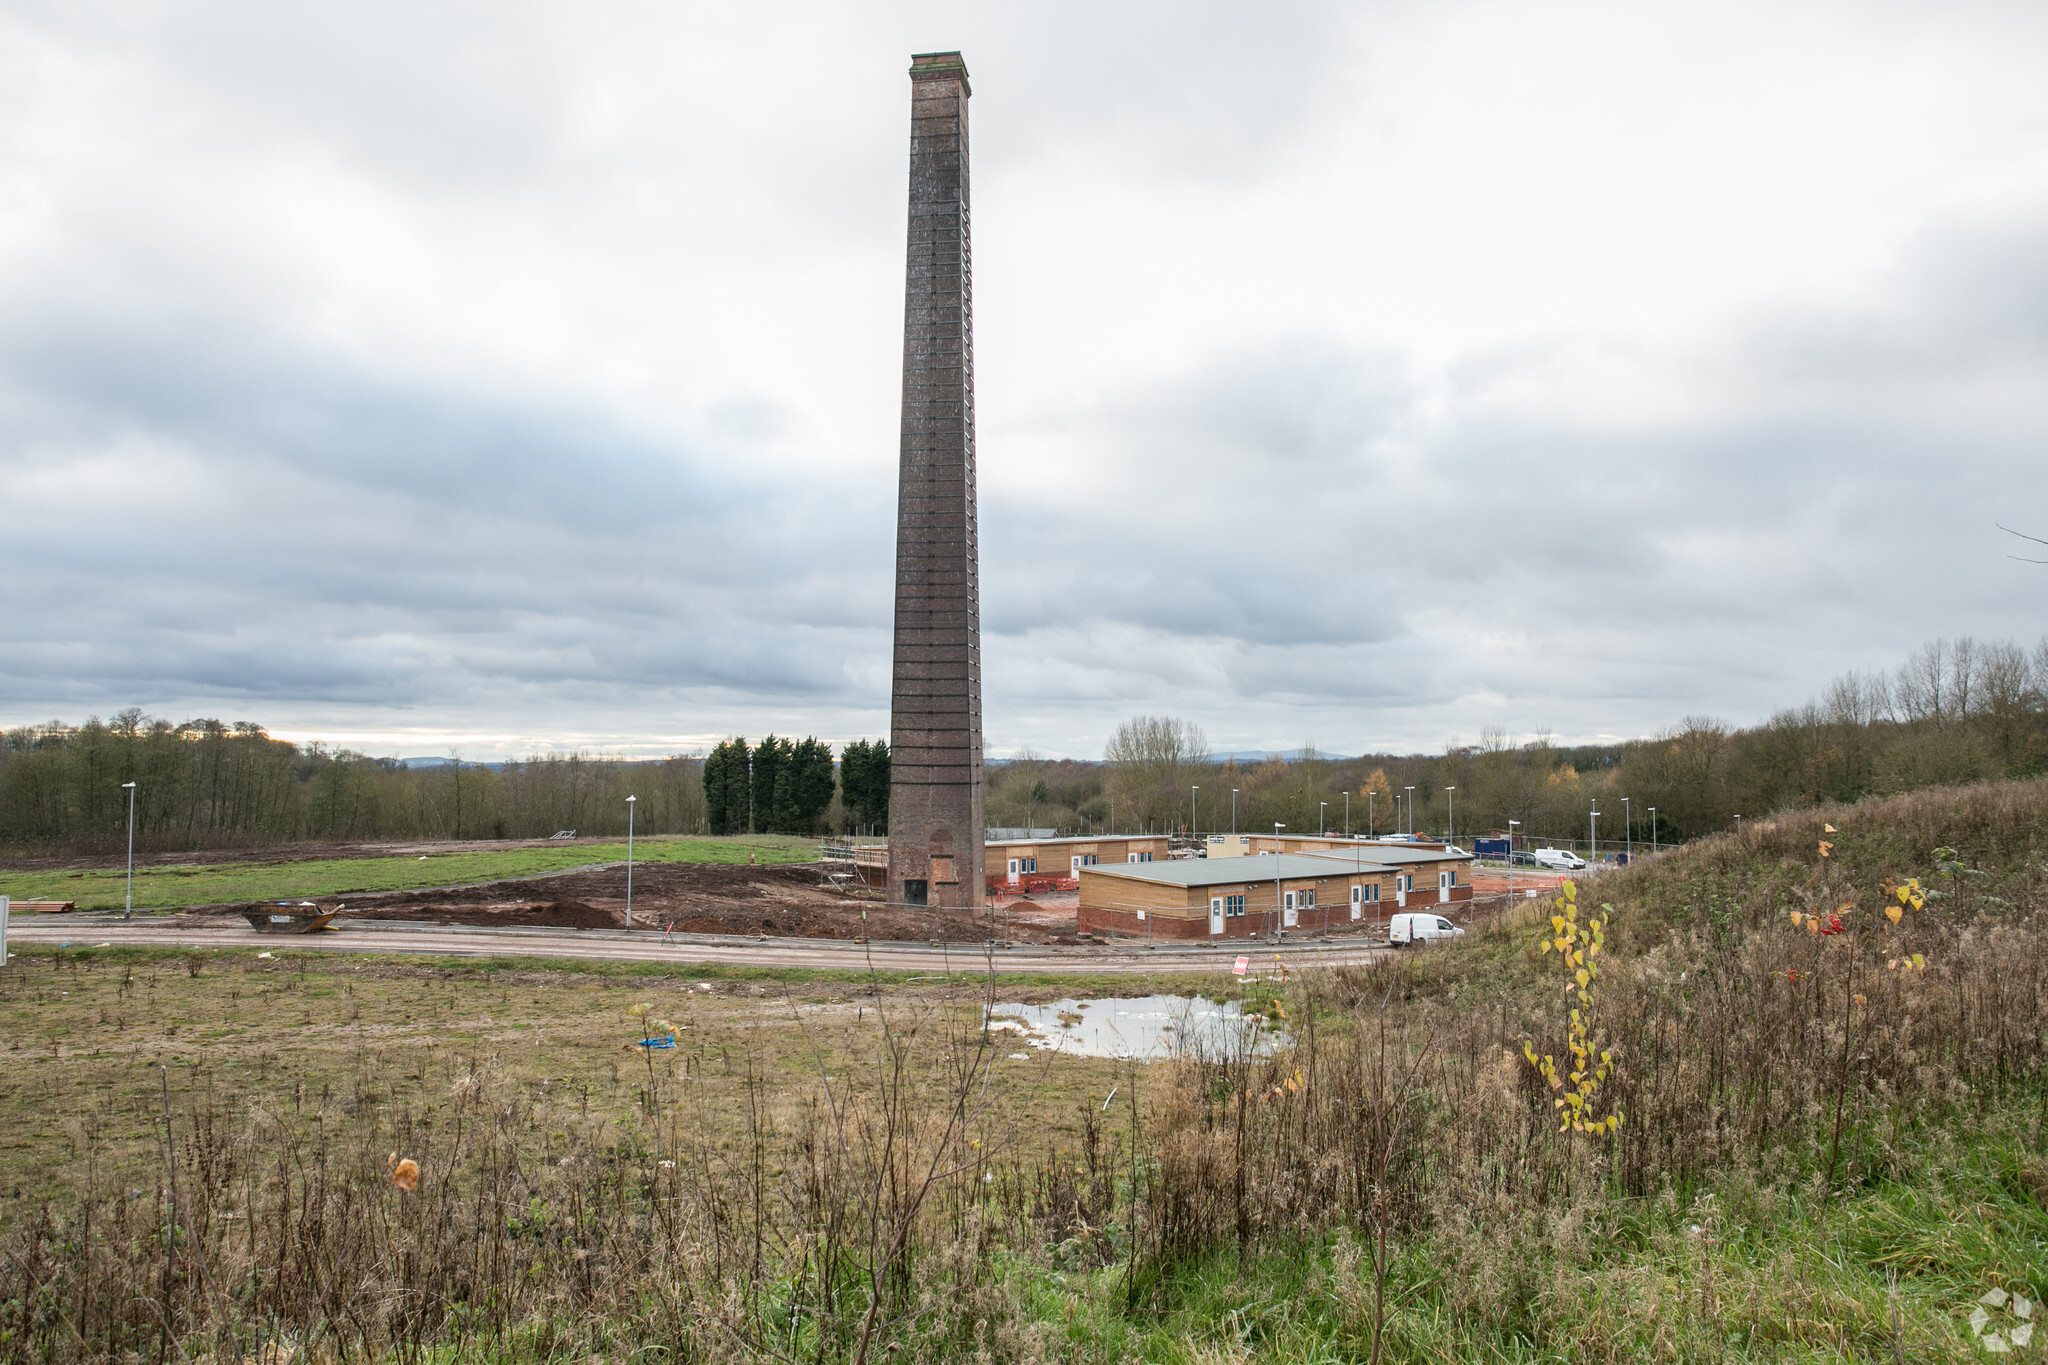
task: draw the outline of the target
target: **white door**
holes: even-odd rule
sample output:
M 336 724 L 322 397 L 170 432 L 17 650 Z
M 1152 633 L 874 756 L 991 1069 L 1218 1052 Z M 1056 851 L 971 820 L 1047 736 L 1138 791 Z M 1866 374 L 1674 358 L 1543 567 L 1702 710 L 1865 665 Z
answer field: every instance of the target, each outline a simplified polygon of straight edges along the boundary
M 1283 905 L 1283 928 L 1289 928 L 1298 927 L 1297 892 L 1284 892 Z
M 1072 855 L 1070 862 L 1070 868 L 1072 877 L 1078 880 L 1078 874 L 1083 862 L 1081 855 Z
M 1408 875 L 1397 875 L 1396 881 L 1397 897 L 1397 906 L 1406 907 L 1406 900 L 1410 879 Z
M 1351 890 L 1350 919 L 1355 922 L 1360 921 L 1363 916 L 1364 894 L 1364 887 L 1354 885 Z
M 1450 891 L 1452 874 L 1448 872 L 1439 872 L 1439 901 L 1448 901 Z
M 1014 886 L 1020 884 L 1021 859 L 1012 858 L 1007 861 L 1007 879 L 1009 885 Z
M 1129 852 L 1127 855 L 1127 863 L 1132 864 L 1136 864 L 1140 862 L 1140 855 L 1136 852 Z
M 1209 932 L 1213 935 L 1222 935 L 1225 930 L 1225 901 L 1221 898 L 1211 898 L 1209 912 Z

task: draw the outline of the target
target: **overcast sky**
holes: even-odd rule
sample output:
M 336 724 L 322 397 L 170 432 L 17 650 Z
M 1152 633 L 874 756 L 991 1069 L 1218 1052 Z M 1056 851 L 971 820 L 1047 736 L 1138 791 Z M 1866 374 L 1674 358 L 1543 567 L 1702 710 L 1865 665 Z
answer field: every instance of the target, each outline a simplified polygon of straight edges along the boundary
M 2048 575 L 1993 524 L 2048 531 L 2048 8 L 2036 3 L 1022 3 L 717 5 L 11 1 L 0 21 L 0 724 L 82 718 L 134 705 L 174 720 L 207 715 L 388 754 L 690 751 L 730 732 L 886 736 L 911 52 L 962 48 L 971 72 L 987 747 L 1096 758 L 1116 721 L 1139 712 L 1187 716 L 1221 749 L 1432 750 L 1492 726 L 1568 739 L 1633 736 L 1700 712 L 1744 724 L 1937 635 L 2038 638 Z

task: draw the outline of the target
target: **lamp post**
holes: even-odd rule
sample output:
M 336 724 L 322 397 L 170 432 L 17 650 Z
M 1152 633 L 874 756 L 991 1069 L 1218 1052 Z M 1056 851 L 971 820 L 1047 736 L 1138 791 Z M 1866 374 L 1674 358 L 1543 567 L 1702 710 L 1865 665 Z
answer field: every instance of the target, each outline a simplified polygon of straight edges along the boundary
M 1191 822 L 1190 831 L 1192 836 L 1199 837 L 1198 797 L 1199 785 L 1191 785 Z
M 1237 833 L 1237 798 L 1239 789 L 1231 788 L 1232 800 L 1232 808 L 1231 831 L 1233 835 Z
M 1407 793 L 1406 809 L 1407 813 L 1408 833 L 1412 835 L 1415 833 L 1415 814 L 1413 810 L 1413 794 L 1415 787 L 1408 785 L 1405 789 Z
M 1275 942 L 1279 933 L 1282 893 L 1282 877 L 1281 860 L 1283 856 L 1279 832 L 1286 827 L 1282 822 L 1274 822 L 1274 834 L 1276 863 L 1275 880 L 1275 900 L 1273 910 L 1272 931 Z
M 1350 793 L 1347 789 L 1344 794 L 1345 806 L 1345 834 L 1347 838 L 1351 836 L 1351 828 L 1349 812 L 1349 807 Z
M 1624 806 L 1625 826 L 1625 862 L 1632 863 L 1632 814 L 1630 806 L 1630 798 L 1626 797 L 1622 798 Z
M 1368 799 L 1368 839 L 1374 838 L 1375 826 L 1373 813 L 1375 792 L 1369 787 L 1366 792 Z
M 1319 803 L 1319 837 L 1323 837 L 1326 833 L 1325 816 L 1327 805 L 1327 801 L 1323 801 Z
M 1454 845 L 1455 837 L 1454 814 L 1454 786 L 1447 786 L 1445 789 L 1447 793 L 1447 846 Z
M 1590 861 L 1597 862 L 1597 821 L 1599 814 L 1597 807 L 1597 798 L 1593 798 L 1589 823 Z
M 629 795 L 626 799 L 628 805 L 629 827 L 628 859 L 627 864 L 625 927 L 630 930 L 632 923 L 633 839 L 635 806 L 637 801 L 637 796 Z
M 137 782 L 131 781 L 121 785 L 128 791 L 127 848 L 126 894 L 124 918 L 132 918 L 132 887 L 134 814 Z
M 1657 808 L 1652 806 L 1647 808 L 1651 817 L 1653 844 L 1653 859 L 1658 851 L 1657 842 L 1658 838 L 1657 823 Z
M 1514 850 L 1513 845 L 1514 829 L 1520 822 L 1510 818 L 1508 822 L 1508 841 L 1509 845 L 1508 854 L 1507 895 L 1511 906 L 1513 891 L 1512 879 L 1514 862 Z

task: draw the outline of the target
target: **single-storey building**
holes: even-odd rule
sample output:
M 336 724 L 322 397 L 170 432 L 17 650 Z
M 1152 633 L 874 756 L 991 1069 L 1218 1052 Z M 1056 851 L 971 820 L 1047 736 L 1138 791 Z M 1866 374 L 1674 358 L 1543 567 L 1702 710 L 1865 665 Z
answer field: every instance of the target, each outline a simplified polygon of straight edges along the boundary
M 1164 835 L 1082 836 L 988 841 L 984 848 L 990 888 L 1019 887 L 1036 878 L 1074 878 L 1085 868 L 1105 864 L 1148 864 L 1169 859 L 1169 838 Z
M 1431 870 L 1305 854 L 1283 854 L 1242 859 L 1182 860 L 1082 866 L 1077 927 L 1084 932 L 1170 939 L 1216 939 L 1253 936 L 1275 930 L 1312 933 L 1377 928 L 1394 909 L 1470 898 L 1470 885 L 1452 857 L 1442 868 Z
M 1355 849 L 1374 850 L 1395 850 L 1415 848 L 1445 851 L 1449 846 L 1441 841 L 1422 839 L 1375 840 L 1364 837 L 1336 834 L 1296 834 L 1283 832 L 1276 833 L 1216 834 L 1205 836 L 1206 857 L 1217 858 L 1286 852 L 1321 852 L 1342 850 L 1348 853 Z

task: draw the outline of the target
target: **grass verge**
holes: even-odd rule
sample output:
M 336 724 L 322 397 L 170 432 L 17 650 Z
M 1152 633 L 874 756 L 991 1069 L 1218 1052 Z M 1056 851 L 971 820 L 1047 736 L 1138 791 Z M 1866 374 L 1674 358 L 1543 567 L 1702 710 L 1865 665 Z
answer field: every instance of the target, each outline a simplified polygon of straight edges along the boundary
M 136 868 L 133 894 L 137 907 L 168 908 L 233 902 L 289 899 L 474 884 L 516 877 L 540 876 L 588 866 L 626 861 L 628 847 L 623 842 L 466 851 L 457 846 L 430 854 L 376 858 L 307 859 L 277 863 L 176 865 Z M 634 842 L 634 858 L 644 863 L 746 864 L 751 857 L 763 863 L 807 862 L 816 859 L 816 840 L 756 835 L 746 839 L 651 838 Z M 72 900 L 82 909 L 118 909 L 124 906 L 128 881 L 119 868 L 0 872 L 0 893 L 19 899 Z

